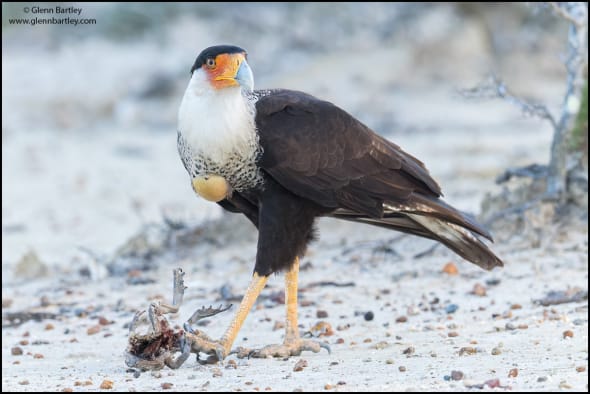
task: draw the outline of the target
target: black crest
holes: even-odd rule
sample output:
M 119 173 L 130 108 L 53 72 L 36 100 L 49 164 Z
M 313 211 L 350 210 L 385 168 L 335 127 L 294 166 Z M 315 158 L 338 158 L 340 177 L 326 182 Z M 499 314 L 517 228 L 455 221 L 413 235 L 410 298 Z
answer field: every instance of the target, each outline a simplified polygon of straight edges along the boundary
M 211 58 L 215 59 L 217 55 L 223 54 L 246 53 L 246 51 L 240 47 L 229 45 L 218 45 L 216 46 L 212 46 L 205 49 L 198 55 L 194 64 L 191 69 L 191 74 L 196 70 L 200 68 L 205 63 L 206 59 Z

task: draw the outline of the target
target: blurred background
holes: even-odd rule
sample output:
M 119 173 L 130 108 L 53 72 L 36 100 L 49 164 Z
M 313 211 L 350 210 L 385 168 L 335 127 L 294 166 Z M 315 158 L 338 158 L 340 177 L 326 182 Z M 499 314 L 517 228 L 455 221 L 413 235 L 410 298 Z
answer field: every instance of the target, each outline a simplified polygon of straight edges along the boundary
M 110 254 L 146 223 L 161 222 L 166 216 L 194 224 L 221 216 L 221 209 L 194 196 L 176 150 L 176 113 L 195 58 L 204 47 L 219 44 L 233 44 L 247 49 L 257 88 L 287 88 L 305 91 L 337 104 L 420 159 L 442 185 L 448 202 L 463 210 L 478 214 L 483 195 L 496 189 L 494 178 L 507 167 L 548 162 L 552 131 L 548 122 L 526 117 L 506 102 L 466 100 L 456 90 L 475 86 L 492 74 L 499 76 L 518 94 L 545 103 L 557 113 L 566 83 L 562 57 L 566 49 L 567 25 L 544 7 L 531 4 L 353 4 L 134 3 L 130 4 L 45 3 L 43 7 L 77 7 L 81 13 L 53 16 L 92 19 L 95 23 L 83 25 L 15 25 L 14 18 L 52 17 L 23 11 L 33 3 L 2 3 L 2 263 L 4 284 L 15 274 L 14 266 L 31 251 L 48 266 L 70 270 L 83 255 L 80 248 Z M 366 238 L 382 233 L 367 231 Z

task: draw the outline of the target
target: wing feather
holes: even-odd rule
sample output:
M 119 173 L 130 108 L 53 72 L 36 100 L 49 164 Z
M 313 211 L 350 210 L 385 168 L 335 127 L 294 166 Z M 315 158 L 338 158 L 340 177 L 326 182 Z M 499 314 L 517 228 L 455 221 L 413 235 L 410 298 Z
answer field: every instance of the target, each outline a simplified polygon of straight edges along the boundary
M 420 161 L 405 152 L 401 148 L 375 133 L 346 112 L 330 103 L 301 92 L 280 89 L 262 98 L 256 104 L 256 122 L 263 151 L 259 164 L 261 168 L 287 189 L 300 196 L 311 200 L 322 206 L 329 208 L 346 207 L 376 217 L 383 217 L 383 200 L 404 201 L 414 192 L 434 197 L 441 196 L 440 188 Z

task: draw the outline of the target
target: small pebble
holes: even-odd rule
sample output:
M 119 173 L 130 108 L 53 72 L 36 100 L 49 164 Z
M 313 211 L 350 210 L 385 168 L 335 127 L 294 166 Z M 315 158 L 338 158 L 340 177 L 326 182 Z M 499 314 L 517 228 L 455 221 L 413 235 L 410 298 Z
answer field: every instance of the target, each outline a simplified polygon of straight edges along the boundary
M 113 381 L 104 379 L 100 385 L 100 389 L 112 389 L 113 387 Z
M 472 293 L 473 294 L 481 297 L 486 296 L 486 287 L 479 283 L 476 283 L 473 288 Z
M 512 304 L 510 308 L 511 309 L 515 310 L 518 309 L 522 309 L 522 306 L 519 304 Z
M 108 325 L 112 323 L 112 322 L 105 318 L 106 317 L 101 316 L 100 318 L 99 316 L 98 323 L 101 325 Z
M 449 304 L 445 309 L 446 313 L 449 314 L 455 313 L 459 308 L 460 307 L 456 304 Z
M 492 379 L 488 380 L 483 384 L 486 385 L 491 388 L 495 388 L 500 386 L 500 380 L 496 378 L 497 379 Z
M 415 352 L 415 348 L 412 346 L 411 346 L 407 348 L 403 351 L 403 354 L 405 354 L 409 356 L 410 355 L 414 354 Z
M 223 374 L 220 368 L 214 368 L 212 374 L 213 377 L 219 377 L 223 376 Z
M 20 343 L 18 344 L 25 346 L 29 344 L 29 341 L 27 340 L 22 340 L 18 342 Z
M 326 384 L 324 387 L 325 390 L 331 390 L 333 387 L 334 386 L 330 384 Z
M 44 355 L 39 353 L 37 353 L 32 356 L 36 359 L 43 359 L 44 357 Z
M 308 366 L 308 364 L 306 360 L 304 359 L 300 359 L 295 365 L 293 369 L 295 372 L 303 371 L 304 368 Z
M 11 352 L 12 355 L 22 355 L 23 353 L 23 351 L 21 347 L 15 346 L 16 347 L 12 347 Z
M 459 335 L 458 332 L 454 331 L 452 331 L 448 333 L 448 337 L 457 337 Z
M 369 338 L 367 338 L 362 341 L 365 343 L 370 343 L 373 341 Z
M 516 325 L 513 325 L 515 324 L 508 322 L 510 323 L 506 323 L 505 328 L 507 330 L 515 330 L 517 329 Z
M 374 319 L 374 313 L 371 311 L 364 313 L 364 318 L 366 321 L 370 321 Z
M 345 342 L 343 338 L 338 338 L 335 343 L 338 344 L 343 344 Z
M 232 359 L 228 361 L 225 367 L 227 369 L 234 368 L 232 369 L 237 369 L 237 365 L 236 361 Z
M 498 285 L 501 281 L 500 279 L 493 278 L 485 281 L 486 285 L 490 286 L 494 286 Z
M 561 381 L 559 385 L 559 388 L 564 389 L 570 389 L 573 387 L 570 384 L 565 381 Z
M 406 371 L 406 367 L 405 366 L 401 366 L 398 368 L 400 372 L 404 372 Z
M 544 382 L 548 380 L 549 379 L 545 376 L 540 376 L 539 378 L 538 376 L 537 382 Z
M 371 346 L 372 350 L 373 349 L 381 350 L 386 348 L 389 347 L 389 343 L 386 341 L 381 341 Z
M 174 383 L 170 383 L 166 382 L 165 383 L 161 383 L 161 388 L 164 390 L 168 390 L 172 388 L 173 384 Z
M 321 321 L 317 323 L 310 329 L 310 333 L 315 337 L 330 336 L 334 334 L 334 332 L 330 323 L 323 321 Z
M 513 377 L 513 378 L 517 377 L 519 372 L 517 368 L 513 368 L 509 370 L 508 377 Z
M 452 380 L 459 381 L 457 380 L 462 380 L 464 376 L 464 373 L 461 371 L 453 371 L 452 370 L 451 375 Z
M 388 365 L 394 364 L 394 360 L 392 359 L 387 359 L 386 362 L 386 364 L 390 364 Z
M 19 381 L 18 384 L 23 385 L 28 385 L 29 383 L 29 381 L 27 380 L 21 380 L 23 381 Z
M 572 338 L 574 335 L 573 331 L 569 330 L 567 330 L 563 332 L 563 337 L 564 339 L 570 337 L 568 338 Z
M 449 262 L 443 267 L 442 272 L 447 274 L 450 275 L 457 275 L 459 272 L 456 266 L 453 262 Z
M 284 329 L 285 325 L 284 322 L 280 321 L 275 321 L 274 325 L 273 326 L 273 331 L 279 330 L 280 329 Z
M 67 388 L 62 389 L 62 392 L 73 392 L 73 389 L 69 387 L 65 387 Z
M 502 352 L 500 348 L 496 347 L 492 349 L 491 354 L 494 355 L 500 355 Z
M 319 310 L 317 311 L 316 312 L 316 317 L 319 318 L 327 318 L 328 316 L 328 315 L 327 311 L 323 310 Z
M 584 366 L 578 366 L 577 368 L 576 366 L 576 371 L 579 372 L 584 372 L 586 371 L 586 367 Z
M 408 321 L 406 320 L 408 320 L 406 316 L 401 316 L 399 317 L 395 320 L 397 324 L 398 323 L 404 323 Z
M 475 348 L 471 347 L 462 347 L 459 352 L 459 356 L 466 355 L 471 355 L 476 354 L 477 350 Z
M 528 325 L 526 324 L 519 324 L 518 327 L 518 329 L 528 329 Z
M 451 380 L 451 376 L 449 375 L 444 375 L 443 378 L 445 381 L 449 381 Z
M 433 352 L 431 352 L 430 355 L 431 357 L 436 358 L 437 357 L 437 353 Z
M 87 330 L 87 335 L 93 335 L 97 333 L 101 330 L 101 326 L 99 325 L 94 325 L 96 326 L 89 327 Z
M 253 382 L 249 381 L 247 381 L 243 384 L 248 385 L 253 385 Z
M 53 324 L 49 323 L 45 325 L 45 330 L 50 331 L 48 330 L 53 330 L 55 328 Z

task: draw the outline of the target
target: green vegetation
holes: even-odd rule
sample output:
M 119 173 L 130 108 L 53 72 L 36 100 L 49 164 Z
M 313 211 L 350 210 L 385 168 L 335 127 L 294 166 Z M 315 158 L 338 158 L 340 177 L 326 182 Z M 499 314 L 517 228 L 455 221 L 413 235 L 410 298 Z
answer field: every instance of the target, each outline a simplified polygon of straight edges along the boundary
M 582 95 L 582 103 L 575 124 L 573 131 L 572 129 L 570 148 L 574 151 L 583 151 L 586 157 L 588 153 L 588 80 L 586 80 Z

